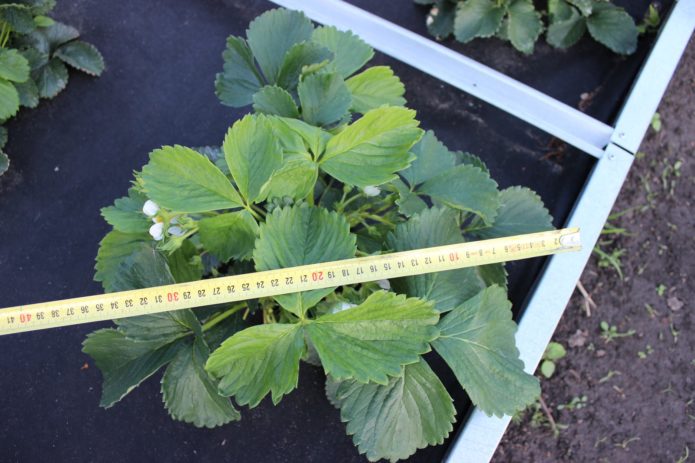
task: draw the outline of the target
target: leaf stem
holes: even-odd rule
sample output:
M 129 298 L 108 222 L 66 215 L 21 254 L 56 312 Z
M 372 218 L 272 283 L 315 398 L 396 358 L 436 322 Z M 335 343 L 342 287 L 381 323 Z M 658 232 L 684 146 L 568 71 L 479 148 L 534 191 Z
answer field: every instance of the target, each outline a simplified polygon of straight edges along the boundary
M 263 209 L 258 206 L 254 204 L 252 204 L 251 207 L 259 214 L 264 218 L 266 217 L 266 213 Z
M 242 302 L 233 306 L 229 309 L 223 312 L 218 314 L 210 319 L 204 324 L 202 326 L 202 331 L 205 332 L 219 323 L 225 319 L 241 310 L 246 308 L 246 302 Z

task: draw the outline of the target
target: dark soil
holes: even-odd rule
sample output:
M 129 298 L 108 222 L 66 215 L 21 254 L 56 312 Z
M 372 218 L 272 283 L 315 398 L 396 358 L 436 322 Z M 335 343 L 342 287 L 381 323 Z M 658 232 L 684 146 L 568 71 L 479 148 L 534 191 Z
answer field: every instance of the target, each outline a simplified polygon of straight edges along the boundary
M 602 267 L 594 256 L 580 280 L 596 305 L 586 310 L 587 300 L 577 290 L 553 338 L 567 347 L 568 355 L 558 362 L 557 371 L 551 379 L 542 381 L 543 398 L 554 419 L 563 428 L 556 439 L 545 413 L 530 411 L 509 429 L 493 461 L 513 461 L 680 462 L 695 455 L 695 346 L 693 302 L 695 294 L 692 273 L 695 257 L 693 201 L 695 188 L 693 154 L 695 150 L 695 42 L 693 38 L 659 109 L 663 126 L 659 132 L 650 129 L 613 212 L 630 211 L 611 221 L 612 225 L 626 229 L 629 235 L 605 235 L 613 243 L 602 245 L 605 251 L 625 250 L 621 265 L 624 279 L 611 267 Z M 601 320 L 615 326 L 620 333 L 634 331 L 634 335 L 614 339 L 609 342 L 602 338 Z M 558 406 L 586 396 L 586 406 L 559 410 Z

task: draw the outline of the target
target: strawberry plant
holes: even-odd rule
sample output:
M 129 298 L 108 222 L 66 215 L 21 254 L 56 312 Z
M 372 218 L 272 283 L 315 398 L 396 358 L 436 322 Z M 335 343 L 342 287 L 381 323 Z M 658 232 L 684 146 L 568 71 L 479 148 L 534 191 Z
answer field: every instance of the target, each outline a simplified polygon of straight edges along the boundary
M 66 87 L 68 80 L 68 69 L 66 65 L 94 76 L 100 75 L 105 67 L 102 56 L 94 46 L 79 39 L 79 32 L 72 27 L 56 21 L 47 16 L 55 6 L 55 0 L 24 0 L 2 1 L 0 3 L 0 124 L 4 123 L 17 114 L 20 107 L 36 108 L 41 98 L 53 98 Z M 7 128 L 0 126 L 0 176 L 9 168 L 9 157 L 2 151 L 7 141 Z
M 112 228 L 99 245 L 95 278 L 109 292 L 405 250 L 551 229 L 551 218 L 536 193 L 520 186 L 500 190 L 482 161 L 471 154 L 450 150 L 431 132 L 422 131 L 413 111 L 404 107 L 403 85 L 388 67 L 364 67 L 373 55 L 372 49 L 352 33 L 315 25 L 299 12 L 271 9 L 252 22 L 245 38 L 230 36 L 216 87 L 222 101 L 233 106 L 253 105 L 255 112 L 231 124 L 220 147 L 189 148 L 176 145 L 153 150 L 148 163 L 137 173 L 128 194 L 101 212 Z M 490 415 L 512 414 L 534 402 L 539 394 L 538 379 L 524 372 L 514 340 L 515 326 L 506 292 L 506 272 L 501 264 L 357 285 L 324 289 L 118 320 L 115 327 L 97 330 L 86 338 L 83 349 L 103 372 L 102 406 L 109 408 L 162 368 L 161 388 L 164 404 L 172 418 L 203 427 L 216 427 L 241 418 L 240 406 L 254 407 L 268 397 L 275 404 L 300 385 L 299 364 L 303 361 L 324 369 L 327 399 L 336 406 L 358 450 L 370 460 L 407 458 L 420 448 L 442 443 L 452 430 L 455 419 L 453 400 L 424 355 L 433 350 L 444 359 L 474 403 Z M 226 292 L 245 291 L 232 285 L 215 289 Z
M 547 11 L 538 11 L 531 0 L 414 0 L 418 4 L 432 5 L 427 18 L 428 31 L 441 40 L 453 34 L 458 41 L 466 43 L 476 38 L 496 37 L 511 42 L 516 49 L 527 54 L 532 53 L 536 42 L 545 29 L 547 42 L 554 47 L 564 49 L 576 44 L 587 32 L 595 40 L 616 53 L 623 54 L 632 54 L 636 49 L 639 30 L 632 17 L 623 9 L 606 0 L 548 0 Z M 547 24 L 543 24 L 543 17 L 547 18 Z

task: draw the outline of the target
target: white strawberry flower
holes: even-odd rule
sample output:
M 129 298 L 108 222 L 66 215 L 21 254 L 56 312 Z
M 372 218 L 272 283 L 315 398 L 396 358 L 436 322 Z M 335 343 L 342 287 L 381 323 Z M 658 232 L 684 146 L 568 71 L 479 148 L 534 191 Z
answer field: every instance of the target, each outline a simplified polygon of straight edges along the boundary
M 149 228 L 149 233 L 153 238 L 155 241 L 159 241 L 163 239 L 164 237 L 164 224 L 161 222 L 157 222 Z
M 357 307 L 357 305 L 348 302 L 342 301 L 336 303 L 329 309 L 329 313 L 333 314 L 341 312 L 352 308 Z
M 149 217 L 153 217 L 158 213 L 160 208 L 159 207 L 155 202 L 151 200 L 147 200 L 144 204 L 142 210 L 142 211 L 145 215 Z
M 378 196 L 381 192 L 380 188 L 376 186 L 368 186 L 363 189 L 364 194 L 369 197 L 373 197 Z
M 390 290 L 391 288 L 391 286 L 389 280 L 385 279 L 381 279 L 383 280 L 378 280 L 377 283 L 380 288 L 384 290 Z

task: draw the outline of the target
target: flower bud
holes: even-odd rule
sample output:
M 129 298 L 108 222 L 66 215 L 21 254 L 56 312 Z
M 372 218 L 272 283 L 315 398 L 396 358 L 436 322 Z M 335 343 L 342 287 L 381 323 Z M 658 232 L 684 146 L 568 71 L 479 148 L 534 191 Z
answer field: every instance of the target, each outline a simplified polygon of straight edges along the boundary
M 378 196 L 381 192 L 380 188 L 376 186 L 368 186 L 363 189 L 364 194 L 369 197 L 373 197 Z
M 164 237 L 163 233 L 164 229 L 164 224 L 160 222 L 156 223 L 149 228 L 149 233 L 153 238 L 155 241 L 159 241 L 163 239 Z
M 154 216 L 158 213 L 159 209 L 159 207 L 155 202 L 151 200 L 147 200 L 144 204 L 142 210 L 143 213 L 149 217 L 153 217 Z
M 389 280 L 385 279 L 381 279 L 383 280 L 378 280 L 377 283 L 380 288 L 386 290 L 390 290 L 391 288 L 391 286 Z
M 180 237 L 186 234 L 185 233 L 185 232 L 181 227 L 177 226 L 173 226 L 168 228 L 168 233 L 173 236 Z

